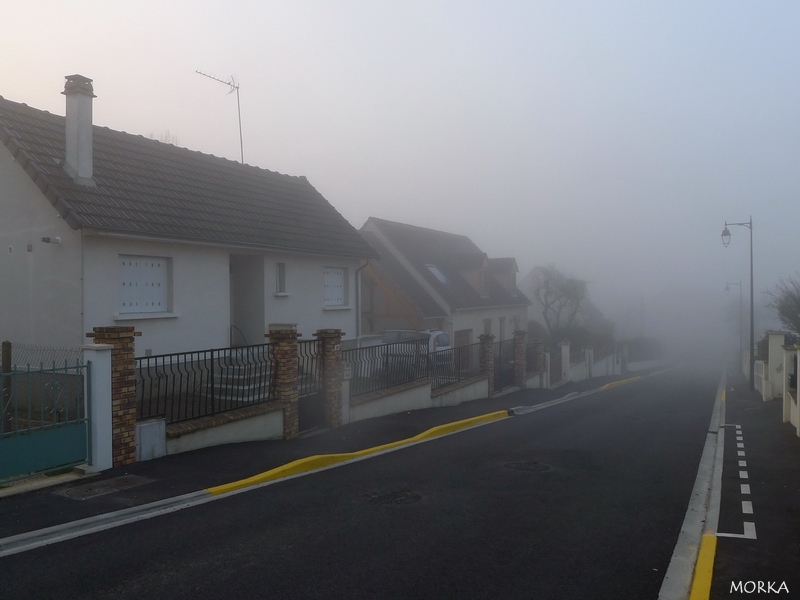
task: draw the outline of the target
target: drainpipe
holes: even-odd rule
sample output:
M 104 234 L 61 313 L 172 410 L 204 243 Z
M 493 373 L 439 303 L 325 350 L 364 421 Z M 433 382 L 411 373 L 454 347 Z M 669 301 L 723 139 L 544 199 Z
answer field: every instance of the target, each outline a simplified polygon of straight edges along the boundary
M 355 273 L 356 279 L 356 335 L 357 345 L 360 345 L 361 325 L 361 314 L 360 310 L 361 290 L 361 285 L 360 272 L 369 265 L 369 259 L 367 259 L 366 263 L 356 269 Z

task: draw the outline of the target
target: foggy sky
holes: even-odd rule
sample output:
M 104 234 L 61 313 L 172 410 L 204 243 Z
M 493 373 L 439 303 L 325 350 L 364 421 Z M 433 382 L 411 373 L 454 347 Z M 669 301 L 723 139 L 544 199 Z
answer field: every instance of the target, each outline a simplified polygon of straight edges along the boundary
M 756 305 L 764 305 L 763 291 L 800 268 L 797 227 L 800 222 L 800 121 L 800 4 L 795 1 L 614 2 L 320 1 L 194 2 L 165 0 L 132 2 L 4 0 L 4 35 L 0 37 L 0 95 L 64 115 L 63 76 L 76 73 L 95 79 L 94 123 L 155 138 L 169 131 L 182 146 L 238 161 L 239 147 L 236 100 L 223 85 L 194 74 L 196 69 L 240 83 L 245 162 L 287 174 L 304 175 L 357 228 L 371 215 L 468 235 L 491 257 L 515 256 L 523 277 L 534 265 L 549 264 L 589 281 L 594 302 L 626 333 L 711 329 L 728 321 L 732 301 L 738 309 L 738 289 L 725 296 L 725 282 L 749 281 L 748 229 L 733 226 L 731 247 L 724 249 L 719 238 L 724 221 L 755 221 Z

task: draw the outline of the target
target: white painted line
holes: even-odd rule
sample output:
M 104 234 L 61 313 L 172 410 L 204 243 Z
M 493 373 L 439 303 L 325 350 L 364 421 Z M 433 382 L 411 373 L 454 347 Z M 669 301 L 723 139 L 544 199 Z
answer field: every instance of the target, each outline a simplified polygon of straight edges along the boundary
M 739 451 L 737 451 L 738 456 L 743 457 L 745 456 L 745 451 L 741 450 Z
M 740 486 L 741 494 L 746 495 L 750 495 L 751 493 L 749 484 L 741 484 Z
M 737 443 L 737 448 L 744 448 L 744 444 L 742 443 Z
M 744 522 L 744 534 L 721 533 L 717 532 L 715 536 L 719 537 L 742 538 L 745 539 L 757 539 L 756 532 L 755 523 L 749 522 Z
M 743 442 L 743 436 L 739 435 L 739 437 L 738 435 L 736 439 L 737 441 L 738 442 Z
M 739 471 L 739 475 L 740 479 L 748 479 L 749 477 L 748 472 L 746 471 Z
M 216 499 L 208 492 L 204 490 L 147 504 L 82 519 L 38 530 L 0 539 L 0 557 L 6 556 L 93 533 L 166 514 L 208 502 Z
M 738 466 L 741 467 L 747 467 L 747 465 L 746 461 L 742 460 L 738 461 Z
M 740 425 L 735 425 L 736 429 L 741 430 L 742 426 Z
M 750 501 L 742 501 L 742 512 L 745 514 L 753 514 L 753 509 L 752 502 Z

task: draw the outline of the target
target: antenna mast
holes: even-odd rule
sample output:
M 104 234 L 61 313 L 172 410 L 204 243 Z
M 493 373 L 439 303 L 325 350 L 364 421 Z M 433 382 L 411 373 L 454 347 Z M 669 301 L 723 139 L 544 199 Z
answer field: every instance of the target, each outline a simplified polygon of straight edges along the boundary
M 241 113 L 239 95 L 239 85 L 232 75 L 230 81 L 223 80 L 213 76 L 209 75 L 196 69 L 196 73 L 229 86 L 230 89 L 229 93 L 236 92 L 237 100 L 238 120 L 239 126 L 241 161 L 244 165 L 243 156 L 242 127 L 241 120 Z

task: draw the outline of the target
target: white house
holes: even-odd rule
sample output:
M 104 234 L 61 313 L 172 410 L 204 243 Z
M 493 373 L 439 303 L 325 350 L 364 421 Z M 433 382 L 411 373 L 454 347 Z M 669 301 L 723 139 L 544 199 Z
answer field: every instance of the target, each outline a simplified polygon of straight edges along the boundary
M 516 286 L 517 265 L 514 258 L 490 258 L 466 236 L 370 217 L 361 229 L 362 235 L 381 255 L 380 261 L 372 261 L 363 272 L 361 310 L 364 335 L 380 333 L 386 329 L 440 329 L 452 336 L 452 345 L 459 346 L 476 343 L 481 333 L 493 334 L 496 341 L 511 340 L 514 330 L 526 330 L 528 300 Z
M 143 334 L 137 341 L 137 355 L 167 353 L 263 342 L 268 323 L 296 323 L 304 340 L 319 328 L 340 328 L 350 337 L 356 336 L 356 272 L 363 259 L 378 257 L 377 253 L 305 178 L 284 175 L 92 124 L 93 85 L 91 80 L 76 74 L 67 77 L 65 118 L 0 98 L 0 338 L 28 344 L 71 346 L 87 343 L 85 334 L 97 326 L 133 325 Z

